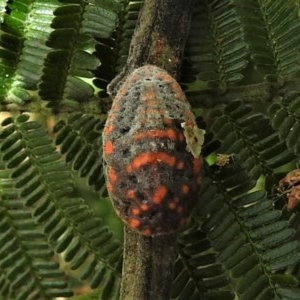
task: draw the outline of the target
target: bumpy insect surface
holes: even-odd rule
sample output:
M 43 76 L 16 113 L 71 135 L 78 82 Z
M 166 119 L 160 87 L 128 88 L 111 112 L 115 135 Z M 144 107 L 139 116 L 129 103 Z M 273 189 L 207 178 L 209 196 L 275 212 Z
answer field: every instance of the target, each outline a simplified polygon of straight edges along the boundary
M 175 231 L 187 221 L 196 202 L 201 182 L 200 172 L 201 168 L 201 162 L 200 153 L 203 140 L 203 131 L 197 128 L 191 109 L 178 83 L 165 71 L 155 66 L 148 65 L 137 69 L 130 74 L 121 86 L 113 102 L 103 133 L 103 145 L 104 161 L 106 172 L 107 187 L 116 212 L 127 226 L 145 235 L 156 235 L 167 234 Z M 184 134 L 188 131 L 196 133 L 187 141 Z M 198 144 L 197 148 L 192 144 Z

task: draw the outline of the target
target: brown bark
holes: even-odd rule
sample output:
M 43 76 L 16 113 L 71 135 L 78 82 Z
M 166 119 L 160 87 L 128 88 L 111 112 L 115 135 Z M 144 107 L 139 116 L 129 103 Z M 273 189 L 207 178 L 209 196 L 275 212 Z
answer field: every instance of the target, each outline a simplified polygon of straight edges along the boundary
M 178 78 L 185 44 L 188 32 L 194 0 L 145 0 L 139 16 L 135 32 L 131 42 L 129 55 L 126 66 L 123 73 L 117 78 L 111 87 L 112 94 L 124 77 L 134 69 L 146 64 L 153 64 L 167 70 L 173 77 Z M 176 239 L 175 235 L 169 235 L 157 237 L 147 237 L 125 228 L 125 233 L 124 256 L 121 295 L 121 300 L 165 300 L 169 299 L 172 280 L 172 276 L 173 264 L 176 256 L 175 245 Z

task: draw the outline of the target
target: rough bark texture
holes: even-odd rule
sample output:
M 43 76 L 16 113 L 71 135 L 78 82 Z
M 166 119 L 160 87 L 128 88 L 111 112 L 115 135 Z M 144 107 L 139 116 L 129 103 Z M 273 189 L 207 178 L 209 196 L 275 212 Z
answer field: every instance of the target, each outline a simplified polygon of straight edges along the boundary
M 109 87 L 109 93 L 114 96 L 119 86 L 127 75 L 137 68 L 146 64 L 152 64 L 164 69 L 175 78 L 179 79 L 182 58 L 190 24 L 191 16 L 195 0 L 145 0 L 138 19 L 133 37 L 131 41 L 128 59 L 124 69 L 112 82 Z
M 125 245 L 122 282 L 121 295 L 121 300 L 153 300 L 165 300 L 169 299 L 172 280 L 172 269 L 176 254 L 174 245 L 176 239 L 174 235 L 161 236 L 155 238 L 143 236 L 132 231 L 126 227 L 125 230 Z
M 115 89 L 125 76 L 134 69 L 146 64 L 154 64 L 168 71 L 173 77 L 178 78 L 181 62 L 190 22 L 194 0 L 145 0 L 144 4 L 141 10 L 134 35 L 131 43 L 129 55 L 126 66 L 123 73 L 115 80 L 111 87 L 112 94 Z M 172 277 L 173 264 L 176 256 L 175 245 L 176 237 L 173 235 L 168 235 L 156 237 L 149 237 L 143 236 L 125 227 L 124 259 L 121 293 L 121 300 L 169 300 Z
M 173 77 L 178 78 L 184 48 L 188 33 L 194 0 L 146 0 L 141 11 L 133 38 L 131 43 L 129 55 L 127 63 L 127 67 L 134 69 L 146 63 L 150 64 L 154 64 L 168 71 Z

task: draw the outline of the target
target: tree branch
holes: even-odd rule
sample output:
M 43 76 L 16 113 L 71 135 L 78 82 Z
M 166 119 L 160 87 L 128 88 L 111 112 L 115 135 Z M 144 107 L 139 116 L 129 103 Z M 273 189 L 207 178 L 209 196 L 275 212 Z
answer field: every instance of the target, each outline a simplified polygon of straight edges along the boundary
M 173 235 L 162 236 L 153 238 L 140 235 L 126 227 L 125 230 L 125 245 L 122 282 L 121 295 L 121 300 L 153 300 L 165 300 L 169 299 L 172 280 L 173 261 L 175 261 L 176 253 L 174 243 L 177 238 Z
M 188 32 L 194 0 L 145 0 L 144 4 L 141 10 L 135 31 L 131 42 L 129 55 L 125 69 L 113 82 L 110 86 L 110 92 L 113 94 L 124 77 L 134 69 L 146 64 L 153 64 L 165 69 L 177 79 L 179 76 L 179 72 L 186 39 Z M 155 237 L 145 237 L 125 227 L 125 236 L 123 270 L 121 293 L 121 300 L 165 300 L 169 299 L 172 280 L 172 272 L 176 254 L 175 249 L 175 235 L 170 235 Z

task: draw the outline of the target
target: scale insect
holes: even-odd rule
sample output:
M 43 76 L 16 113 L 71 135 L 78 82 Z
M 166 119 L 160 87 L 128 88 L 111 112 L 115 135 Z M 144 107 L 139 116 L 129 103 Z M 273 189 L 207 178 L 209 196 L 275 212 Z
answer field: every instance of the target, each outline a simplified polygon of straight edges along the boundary
M 109 113 L 103 133 L 103 153 L 107 188 L 115 210 L 117 214 L 126 225 L 144 235 L 151 236 L 167 234 L 177 231 L 179 227 L 187 222 L 197 201 L 197 195 L 201 185 L 201 177 L 202 159 L 200 154 L 205 132 L 198 128 L 190 107 L 181 88 L 174 78 L 165 71 L 155 66 L 147 65 L 135 70 L 129 74 L 118 90 Z

